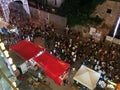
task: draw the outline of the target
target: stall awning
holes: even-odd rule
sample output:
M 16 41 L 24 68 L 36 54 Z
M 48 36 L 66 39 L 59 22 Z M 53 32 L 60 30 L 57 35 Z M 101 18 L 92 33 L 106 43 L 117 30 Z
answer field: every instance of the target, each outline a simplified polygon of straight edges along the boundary
M 11 46 L 10 49 L 11 49 L 19 55 L 26 60 L 29 60 L 30 59 L 39 53 L 39 52 L 44 50 L 44 48 L 35 44 L 34 44 L 31 42 L 27 40 L 23 40 L 19 42 L 18 43 Z
M 68 70 L 70 66 L 71 65 L 64 62 L 63 61 L 58 59 L 53 55 L 52 55 L 48 52 L 44 50 L 46 49 L 42 48 L 44 47 L 38 46 L 35 44 L 33 44 L 33 43 L 26 40 L 23 40 L 18 43 L 10 47 L 11 49 L 17 53 L 26 60 L 32 59 L 31 58 L 39 64 L 43 68 L 46 75 L 52 79 L 58 84 L 60 85 L 62 83 L 62 79 L 61 81 L 60 77 L 64 72 L 68 72 Z
M 100 77 L 100 73 L 97 72 L 83 65 L 82 65 L 78 71 L 73 78 L 74 80 L 78 82 L 92 90 L 94 90 L 95 86 L 96 88 L 96 83 L 97 83 Z
M 67 71 L 70 66 L 70 65 L 58 59 L 57 58 L 46 51 L 43 53 L 43 54 L 36 58 L 35 57 L 35 61 L 43 67 L 45 72 L 47 75 L 48 76 L 54 80 L 56 81 L 56 79 L 60 77 L 65 71 Z

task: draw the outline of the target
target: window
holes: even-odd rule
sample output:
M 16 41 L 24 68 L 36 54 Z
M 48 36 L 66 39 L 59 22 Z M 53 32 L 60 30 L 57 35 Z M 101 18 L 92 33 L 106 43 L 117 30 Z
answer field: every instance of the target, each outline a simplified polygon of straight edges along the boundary
M 113 9 L 107 9 L 106 13 L 111 14 L 112 10 Z

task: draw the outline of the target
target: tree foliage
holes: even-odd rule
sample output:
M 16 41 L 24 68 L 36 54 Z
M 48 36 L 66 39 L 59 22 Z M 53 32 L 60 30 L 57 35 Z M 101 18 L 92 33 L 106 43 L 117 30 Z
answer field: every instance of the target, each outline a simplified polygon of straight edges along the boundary
M 90 21 L 89 15 L 93 12 L 98 4 L 102 4 L 105 0 L 65 0 L 64 2 L 58 10 L 58 14 L 59 14 L 68 18 L 68 24 L 74 25 L 75 24 L 83 24 L 87 22 L 88 21 Z

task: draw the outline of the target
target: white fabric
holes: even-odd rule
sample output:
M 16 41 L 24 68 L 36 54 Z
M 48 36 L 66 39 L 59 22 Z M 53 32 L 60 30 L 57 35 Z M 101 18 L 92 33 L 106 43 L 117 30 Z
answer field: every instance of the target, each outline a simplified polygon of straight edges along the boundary
M 73 78 L 74 80 L 78 82 L 92 90 L 96 87 L 96 83 L 97 83 L 100 77 L 100 74 L 97 72 L 83 65 L 82 65 L 78 71 Z

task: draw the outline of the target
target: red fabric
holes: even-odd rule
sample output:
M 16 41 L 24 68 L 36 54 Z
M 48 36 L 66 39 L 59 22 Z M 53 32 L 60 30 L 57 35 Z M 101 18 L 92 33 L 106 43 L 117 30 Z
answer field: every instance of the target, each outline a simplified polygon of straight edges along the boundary
M 54 56 L 50 54 L 46 51 L 44 53 L 35 59 L 35 61 L 41 65 L 43 67 L 45 68 L 43 69 L 50 69 L 48 70 L 53 72 L 51 73 L 53 73 L 58 77 L 66 70 L 67 70 L 70 65 L 58 59 Z
M 36 45 L 31 42 L 30 42 L 26 40 L 23 40 L 18 43 L 10 47 L 11 49 L 17 53 L 26 60 L 30 60 L 28 59 L 33 58 L 37 63 L 37 64 L 42 66 L 46 75 L 55 81 L 55 83 L 59 84 L 60 85 L 62 84 L 62 80 L 59 78 L 64 72 L 64 71 L 68 72 L 68 69 L 70 65 L 58 59 L 54 56 L 50 54 L 50 53 L 46 51 L 41 55 L 37 57 L 35 57 L 37 54 L 38 53 L 43 50 L 44 50 L 44 48 Z
M 41 65 L 44 69 L 45 74 L 51 78 L 58 84 L 60 85 L 62 82 L 62 80 L 58 78 L 60 77 L 58 76 L 60 76 L 65 72 L 63 71 L 67 71 L 70 65 L 58 59 L 54 56 L 50 54 L 49 54 L 46 50 L 43 54 L 36 58 L 35 57 L 35 61 Z
M 32 43 L 32 42 L 25 40 L 23 40 L 19 42 L 18 43 L 11 46 L 10 45 L 10 49 L 11 49 L 17 53 L 19 54 L 17 55 L 19 55 L 25 59 L 26 60 L 28 60 L 34 56 L 40 51 L 44 50 L 44 48 Z

